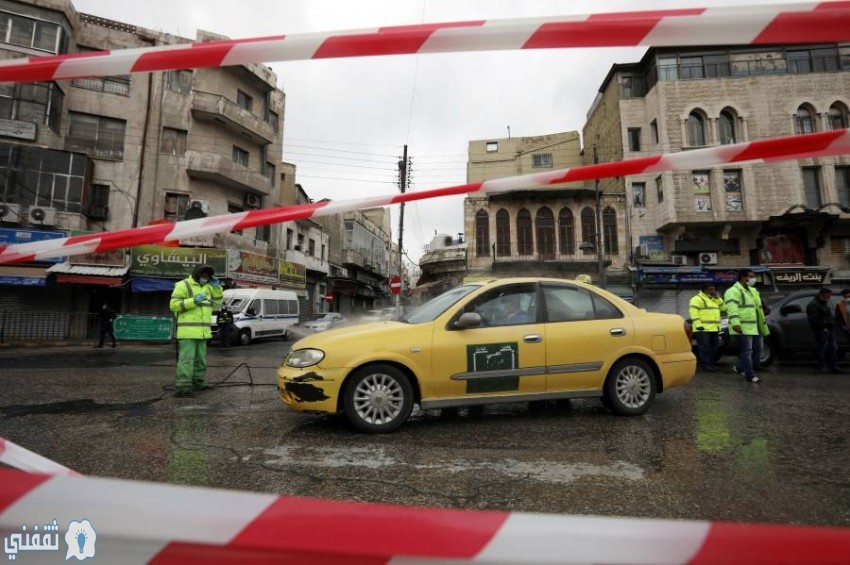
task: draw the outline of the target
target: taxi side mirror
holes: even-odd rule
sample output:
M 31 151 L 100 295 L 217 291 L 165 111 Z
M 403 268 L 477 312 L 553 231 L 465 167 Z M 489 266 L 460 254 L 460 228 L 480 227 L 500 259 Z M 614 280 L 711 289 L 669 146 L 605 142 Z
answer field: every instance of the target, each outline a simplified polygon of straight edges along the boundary
M 483 321 L 480 315 L 474 312 L 466 312 L 460 316 L 460 317 L 454 324 L 455 328 L 460 329 L 466 329 L 475 328 L 483 326 Z

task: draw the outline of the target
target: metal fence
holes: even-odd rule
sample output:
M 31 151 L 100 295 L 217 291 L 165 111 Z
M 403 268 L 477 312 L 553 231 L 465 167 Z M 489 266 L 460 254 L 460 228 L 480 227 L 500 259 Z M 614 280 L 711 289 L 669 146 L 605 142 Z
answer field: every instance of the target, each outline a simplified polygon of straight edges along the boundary
M 57 312 L 0 311 L 0 343 L 25 340 L 30 341 L 43 341 L 85 339 L 96 339 L 99 335 L 99 319 L 97 314 Z

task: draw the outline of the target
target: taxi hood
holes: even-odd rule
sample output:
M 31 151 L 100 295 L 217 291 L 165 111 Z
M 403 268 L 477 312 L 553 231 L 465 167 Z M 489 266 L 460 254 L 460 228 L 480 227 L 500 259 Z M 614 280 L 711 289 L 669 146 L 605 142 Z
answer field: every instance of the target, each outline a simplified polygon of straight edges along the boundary
M 330 347 L 355 340 L 362 341 L 380 337 L 397 335 L 401 331 L 412 326 L 405 323 L 394 321 L 379 321 L 332 329 L 316 334 L 307 336 L 299 340 L 292 345 L 291 350 L 310 348 L 325 350 Z

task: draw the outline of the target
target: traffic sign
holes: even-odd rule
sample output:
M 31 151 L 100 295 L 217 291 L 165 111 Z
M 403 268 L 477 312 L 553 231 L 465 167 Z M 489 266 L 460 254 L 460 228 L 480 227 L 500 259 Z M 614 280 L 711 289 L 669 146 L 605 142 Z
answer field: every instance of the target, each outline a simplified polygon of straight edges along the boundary
M 402 285 L 400 276 L 393 276 L 390 283 L 390 289 L 392 294 L 400 294 Z
M 329 302 L 330 303 L 331 301 L 332 303 L 334 298 L 332 293 L 328 292 L 324 297 L 325 301 Z

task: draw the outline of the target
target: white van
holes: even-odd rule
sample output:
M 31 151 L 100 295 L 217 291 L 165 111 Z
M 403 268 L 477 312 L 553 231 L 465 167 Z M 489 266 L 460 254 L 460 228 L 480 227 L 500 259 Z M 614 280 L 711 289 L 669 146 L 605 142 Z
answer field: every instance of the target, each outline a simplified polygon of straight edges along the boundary
M 223 291 L 223 302 L 232 312 L 236 329 L 231 337 L 241 345 L 248 345 L 253 339 L 278 336 L 286 338 L 288 327 L 298 322 L 299 316 L 299 306 L 297 294 L 292 291 L 257 289 L 233 289 Z M 218 332 L 217 321 L 214 317 L 213 322 L 213 331 Z

